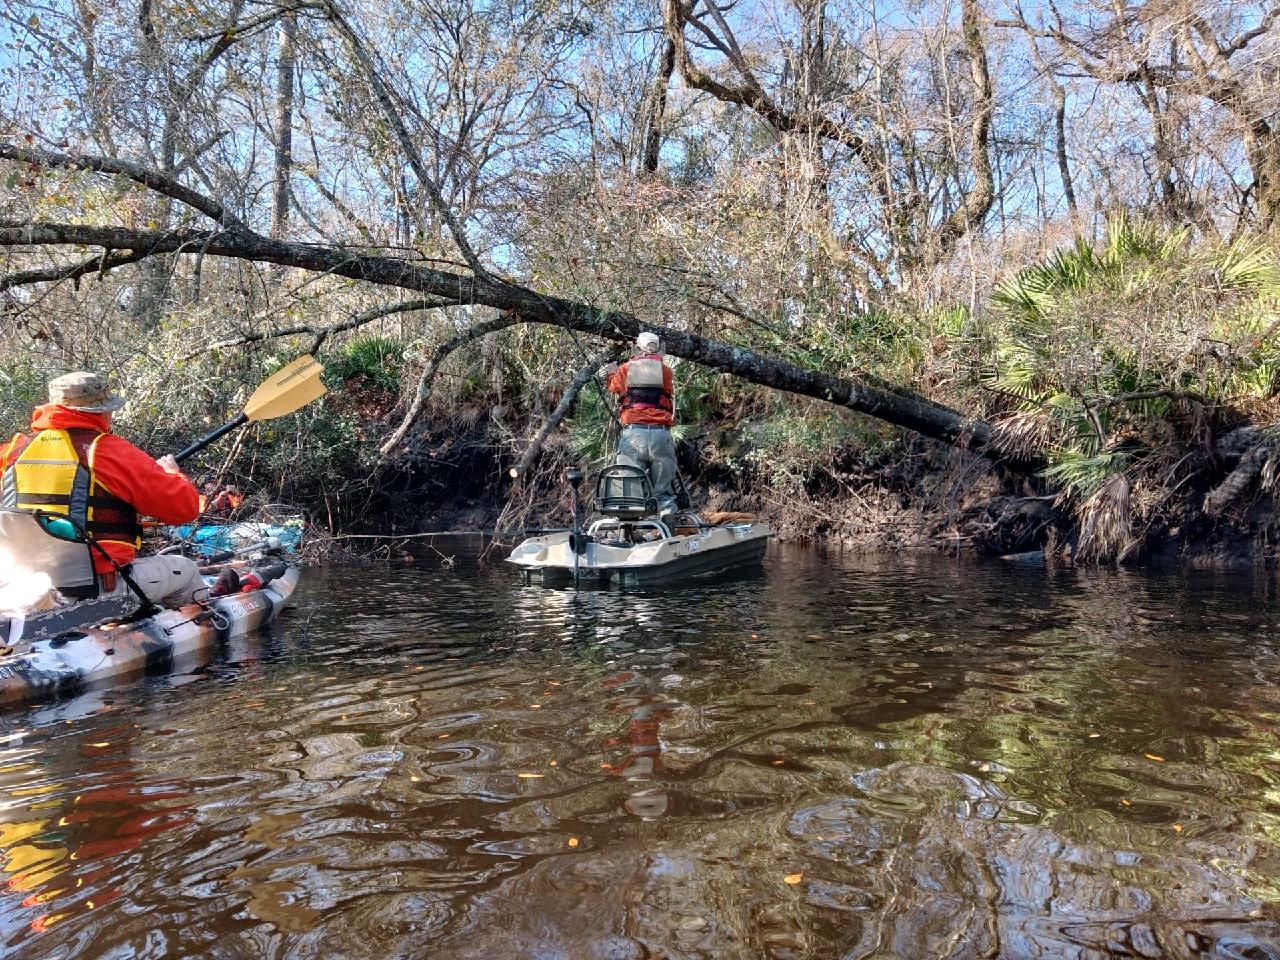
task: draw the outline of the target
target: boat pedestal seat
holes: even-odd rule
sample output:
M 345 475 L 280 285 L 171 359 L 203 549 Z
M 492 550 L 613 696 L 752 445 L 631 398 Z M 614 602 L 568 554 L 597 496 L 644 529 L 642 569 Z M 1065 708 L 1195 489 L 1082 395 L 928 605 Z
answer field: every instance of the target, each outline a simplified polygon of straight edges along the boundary
M 642 468 L 621 464 L 615 464 L 603 469 L 598 476 L 593 501 L 594 510 L 603 516 L 629 520 L 637 520 L 657 515 L 658 507 L 648 475 Z

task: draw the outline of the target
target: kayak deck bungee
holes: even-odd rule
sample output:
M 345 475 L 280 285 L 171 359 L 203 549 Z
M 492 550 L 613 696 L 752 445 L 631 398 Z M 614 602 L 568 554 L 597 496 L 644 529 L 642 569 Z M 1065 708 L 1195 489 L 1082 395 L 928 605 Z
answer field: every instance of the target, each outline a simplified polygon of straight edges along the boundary
M 132 622 L 74 631 L 54 639 L 17 644 L 9 654 L 0 657 L 0 706 L 44 700 L 109 679 L 162 670 L 175 661 L 215 646 L 219 642 L 250 632 L 273 618 L 293 594 L 299 580 L 299 568 L 290 562 L 281 575 L 253 591 L 215 598 L 204 604 L 191 604 Z M 253 570 L 256 564 L 247 562 L 231 565 L 247 573 Z

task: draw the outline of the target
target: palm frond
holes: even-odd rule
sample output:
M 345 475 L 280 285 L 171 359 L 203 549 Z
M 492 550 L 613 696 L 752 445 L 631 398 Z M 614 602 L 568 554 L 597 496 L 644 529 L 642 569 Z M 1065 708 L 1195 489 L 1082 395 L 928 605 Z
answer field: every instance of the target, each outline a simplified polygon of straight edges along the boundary
M 1100 453 L 1088 454 L 1072 447 L 1064 447 L 1051 453 L 1051 464 L 1041 474 L 1056 483 L 1063 491 L 1064 495 L 1073 497 L 1090 496 L 1098 490 L 1112 477 L 1121 474 L 1133 459 L 1133 450 L 1116 450 Z

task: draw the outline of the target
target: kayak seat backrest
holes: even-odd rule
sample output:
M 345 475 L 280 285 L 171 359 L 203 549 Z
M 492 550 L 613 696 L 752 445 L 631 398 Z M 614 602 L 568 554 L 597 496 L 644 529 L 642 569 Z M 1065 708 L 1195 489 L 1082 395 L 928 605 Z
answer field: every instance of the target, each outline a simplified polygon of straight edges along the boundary
M 656 514 L 658 508 L 647 473 L 641 468 L 629 465 L 617 464 L 604 468 L 599 474 L 595 488 L 594 507 L 599 514 L 624 519 L 638 519 Z
M 62 540 L 46 532 L 32 513 L 14 510 L 0 510 L 0 580 L 6 580 L 15 574 L 43 572 L 49 576 L 53 587 L 68 597 L 83 599 L 97 597 L 98 582 L 89 545 L 81 541 Z

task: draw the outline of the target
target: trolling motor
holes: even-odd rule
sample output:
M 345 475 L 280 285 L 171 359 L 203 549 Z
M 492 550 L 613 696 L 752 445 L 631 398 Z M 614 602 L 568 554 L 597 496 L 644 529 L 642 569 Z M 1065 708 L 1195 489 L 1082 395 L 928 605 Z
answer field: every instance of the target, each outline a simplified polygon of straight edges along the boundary
M 582 471 L 572 467 L 567 470 L 566 478 L 572 489 L 572 530 L 569 543 L 574 555 L 574 583 L 576 588 L 579 578 L 579 567 L 581 554 L 586 551 L 586 538 L 581 531 L 580 516 L 580 503 L 579 488 L 583 479 Z

